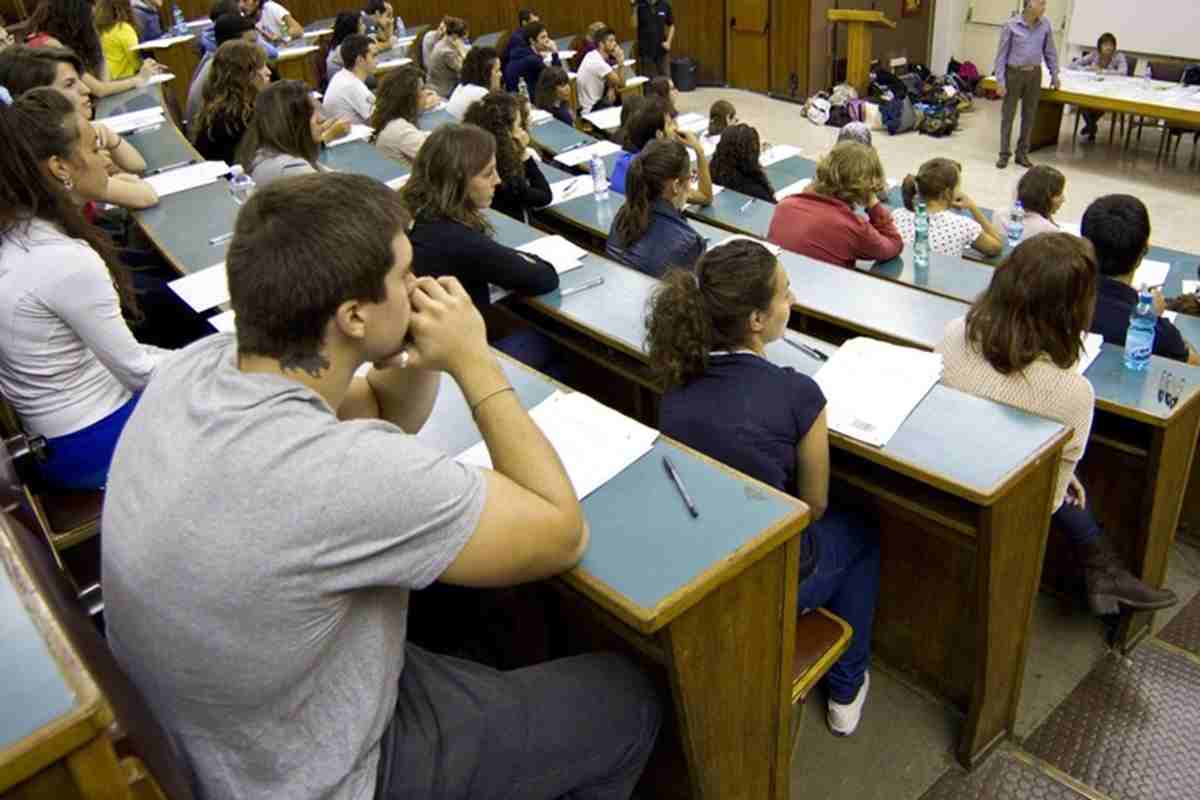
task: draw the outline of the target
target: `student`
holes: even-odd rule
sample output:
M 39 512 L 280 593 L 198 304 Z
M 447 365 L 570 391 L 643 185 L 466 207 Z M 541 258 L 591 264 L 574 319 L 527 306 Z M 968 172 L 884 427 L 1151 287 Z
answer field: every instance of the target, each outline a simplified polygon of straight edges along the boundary
M 215 24 L 222 16 L 231 15 L 242 17 L 239 0 L 214 0 L 210 10 L 209 18 Z M 202 57 L 214 54 L 219 45 L 216 39 L 214 26 L 210 26 L 200 33 L 199 41 Z M 279 52 L 277 47 L 262 36 L 254 27 L 255 23 L 254 19 L 249 19 L 251 26 L 256 32 L 255 40 L 263 50 L 269 62 L 274 62 L 278 57 Z
M 560 66 L 550 66 L 542 71 L 534 95 L 534 105 L 539 109 L 550 112 L 555 118 L 567 125 L 574 126 L 575 118 L 570 104 L 571 96 L 570 80 L 567 71 Z
M 722 135 L 726 129 L 738 123 L 736 108 L 728 100 L 719 100 L 714 102 L 710 108 L 710 119 L 706 134 L 713 137 Z
M 162 0 L 133 0 L 132 5 L 134 24 L 137 30 L 139 40 L 143 42 L 159 38 L 163 35 L 161 19 L 161 6 Z
M 1022 241 L 1026 240 L 1045 232 L 1058 232 L 1060 229 L 1053 215 L 1061 208 L 1065 201 L 1065 175 L 1055 168 L 1044 165 L 1036 165 L 1027 170 L 1018 182 L 1017 197 L 1024 209 L 1024 229 Z M 994 218 L 1000 224 L 1006 224 L 1011 215 L 1011 209 L 1006 207 L 994 212 Z
M 363 15 L 348 11 L 338 12 L 334 23 L 329 52 L 326 61 L 326 86 L 339 71 L 344 68 L 341 52 L 341 44 L 351 35 L 366 33 L 366 27 Z
M 1093 71 L 1097 73 L 1118 76 L 1128 76 L 1129 68 L 1125 55 L 1117 51 L 1117 41 L 1115 35 L 1105 32 L 1098 38 L 1096 50 L 1079 56 L 1071 62 L 1069 69 Z M 1086 123 L 1081 132 L 1090 141 L 1095 141 L 1098 131 L 1097 125 L 1104 112 L 1087 109 L 1080 109 Z
M 422 54 L 422 63 L 427 71 L 432 62 L 433 52 L 436 46 L 446 36 L 446 26 L 449 16 L 444 16 L 439 22 L 437 27 L 426 32 L 421 40 Z
M 1095 399 L 1091 383 L 1074 369 L 1082 354 L 1082 334 L 1088 330 L 1096 298 L 1097 273 L 1091 244 L 1069 234 L 1051 233 L 1021 243 L 994 273 L 990 285 L 964 318 L 951 322 L 937 350 L 944 358 L 943 384 L 1061 422 L 1073 433 L 1061 454 L 1052 519 L 1067 535 L 1084 569 L 1089 605 L 1095 614 L 1116 614 L 1121 606 L 1140 610 L 1166 608 L 1178 601 L 1173 592 L 1148 587 L 1121 565 L 1089 509 L 1085 489 L 1073 472 L 1082 458 L 1092 425 Z
M 643 95 L 631 95 L 622 101 L 620 116 L 620 127 L 612 136 L 613 141 L 621 145 L 623 150 L 631 153 L 635 152 L 629 141 L 632 122 L 637 115 L 649 102 Z
M 649 98 L 661 98 L 673 119 L 679 115 L 676 104 L 679 93 L 671 79 L 667 77 L 660 76 L 652 79 L 646 83 L 644 93 Z
M 711 175 L 713 183 L 772 204 L 776 202 L 775 191 L 760 162 L 761 145 L 758 133 L 752 126 L 745 124 L 736 124 L 724 130 L 717 145 L 711 166 Z
M 133 24 L 133 11 L 129 0 L 98 0 L 95 6 L 95 23 L 100 36 L 102 49 L 110 78 L 115 80 L 134 76 L 141 70 L 141 59 L 135 48 L 139 43 L 138 36 Z
M 1101 197 L 1090 204 L 1084 214 L 1081 226 L 1082 236 L 1093 244 L 1100 277 L 1090 331 L 1102 334 L 1106 342 L 1123 347 L 1131 315 L 1138 302 L 1138 290 L 1133 285 L 1134 274 L 1148 251 L 1151 231 L 1149 214 L 1144 204 L 1136 197 L 1118 194 Z M 1160 316 L 1156 323 L 1153 354 L 1195 365 L 1200 364 L 1200 356 L 1170 320 Z M 1155 290 L 1156 305 L 1160 314 L 1162 309 L 1161 295 Z
M 683 144 L 673 139 L 657 139 L 649 142 L 633 160 L 628 173 L 626 201 L 615 217 L 606 245 L 606 252 L 610 257 L 653 277 L 662 277 L 670 267 L 691 268 L 705 251 L 707 242 L 683 219 L 682 210 L 688 201 L 691 172 L 691 161 Z
M 377 64 L 370 40 L 366 35 L 352 34 L 343 41 L 340 50 L 345 68 L 337 73 L 327 87 L 323 101 L 325 114 L 329 117 L 345 117 L 355 124 L 366 125 L 374 113 L 375 97 L 364 81 L 374 74 Z
M 768 249 L 758 242 L 737 240 L 712 249 L 700 259 L 694 272 L 672 270 L 654 294 L 647 320 L 647 343 L 651 365 L 668 388 L 660 406 L 659 426 L 663 433 L 807 503 L 813 516 L 801 542 L 798 607 L 805 610 L 824 606 L 850 622 L 854 632 L 849 647 L 823 679 L 828 691 L 827 722 L 833 733 L 844 736 L 856 731 L 868 691 L 871 631 L 879 588 L 880 553 L 877 526 L 852 511 L 853 503 L 829 503 L 830 460 L 824 395 L 818 385 L 806 375 L 772 364 L 765 355 L 766 345 L 783 337 L 794 301 L 787 273 Z
M 119 80 L 109 79 L 99 35 L 96 29 L 91 3 L 86 0 L 42 0 L 29 19 L 28 30 L 33 31 L 27 38 L 26 43 L 34 47 L 54 46 L 70 49 L 78 55 L 84 67 L 83 79 L 94 96 L 104 97 L 142 86 L 147 79 L 160 71 L 154 59 L 145 59 L 136 75 Z
M 47 460 L 38 467 L 49 486 L 70 489 L 96 489 L 104 486 L 113 449 L 123 426 L 162 353 L 135 340 L 122 313 L 136 317 L 139 311 L 129 270 L 118 261 L 111 241 L 81 214 L 81 205 L 104 198 L 108 185 L 107 160 L 87 122 L 71 103 L 50 88 L 30 90 L 15 106 L 5 94 L 0 99 L 0 205 L 0 390 L 13 406 L 26 432 L 47 437 Z
M 670 75 L 670 57 L 675 31 L 675 21 L 671 4 L 666 0 L 633 0 L 632 7 L 631 23 L 637 30 L 639 67 L 642 75 L 653 77 Z
M 626 175 L 632 160 L 649 142 L 658 139 L 675 139 L 684 144 L 691 152 L 697 168 L 698 180 L 697 188 L 689 192 L 684 202 L 705 205 L 712 203 L 713 191 L 707 157 L 699 140 L 693 133 L 678 130 L 659 98 L 647 99 L 645 103 L 629 122 L 625 137 L 625 148 L 614 163 L 611 179 L 611 188 L 619 193 L 626 194 Z
M 426 65 L 430 84 L 440 96 L 449 97 L 460 80 L 460 75 L 464 58 L 469 48 L 466 42 L 468 31 L 466 21 L 456 17 L 448 17 L 444 20 L 445 32 L 434 48 Z
M 215 43 L 218 48 L 226 42 L 239 40 L 252 44 L 257 42 L 259 35 L 252 20 L 235 13 L 224 15 L 218 18 L 213 26 Z M 216 52 L 215 48 L 212 52 L 203 56 L 189 86 L 188 95 L 185 110 L 185 126 L 192 131 L 196 117 L 203 105 L 203 94 Z
M 508 92 L 517 92 L 522 79 L 524 79 L 527 91 L 532 93 L 536 87 L 542 71 L 546 66 L 544 56 L 549 54 L 551 66 L 561 66 L 556 44 L 550 37 L 545 25 L 540 22 L 531 22 L 521 29 L 513 33 L 511 38 L 516 41 L 515 46 L 510 39 L 509 50 L 510 56 L 503 66 L 504 86 Z
M 369 124 L 375 131 L 372 140 L 377 148 L 389 158 L 408 164 L 416 160 L 420 149 L 431 133 L 419 129 L 417 125 L 419 114 L 437 97 L 426 92 L 424 84 L 424 73 L 414 64 L 408 64 L 388 72 L 381 82 L 372 117 Z
M 462 120 L 469 106 L 489 93 L 502 90 L 502 81 L 501 62 L 494 48 L 486 46 L 473 46 L 464 58 L 459 83 L 447 101 L 446 111 L 457 120 Z
M 239 0 L 239 5 L 242 15 L 254 21 L 258 30 L 270 43 L 285 43 L 291 39 L 297 39 L 303 36 L 303 27 L 284 6 L 274 0 Z
M 371 36 L 379 51 L 384 52 L 392 48 L 396 42 L 396 20 L 392 5 L 385 0 L 368 0 L 367 4 L 362 13 L 365 24 L 365 33 Z
M 489 94 L 468 109 L 464 122 L 478 126 L 492 134 L 496 143 L 496 166 L 501 182 L 494 193 L 491 208 L 521 221 L 528 222 L 528 212 L 549 205 L 552 200 L 552 191 L 530 150 L 525 119 L 528 113 L 522 114 L 523 98 L 501 92 Z
M 414 273 L 421 275 L 457 277 L 476 306 L 483 310 L 491 305 L 489 284 L 525 295 L 539 295 L 557 290 L 560 279 L 552 263 L 501 245 L 491 238 L 492 227 L 482 212 L 491 205 L 495 189 L 502 183 L 497 169 L 496 141 L 493 135 L 474 125 L 450 123 L 436 129 L 420 150 L 411 176 L 402 189 L 403 198 L 415 221 L 409 235 L 413 248 Z M 498 348 L 540 370 L 555 363 L 558 357 L 551 342 L 531 328 L 496 342 Z
M 203 104 L 194 121 L 194 144 L 204 159 L 236 164 L 236 152 L 240 142 L 252 119 L 257 94 L 270 84 L 270 74 L 262 50 L 255 45 L 241 40 L 233 40 L 222 45 L 214 58 L 211 72 L 203 90 Z
M 349 123 L 344 120 L 325 120 L 304 81 L 288 80 L 272 84 L 257 95 L 252 122 L 239 146 L 240 162 L 259 189 L 280 178 L 323 170 L 318 163 L 320 146 L 349 133 Z
M 624 53 L 617 41 L 616 34 L 608 27 L 597 32 L 595 39 L 597 47 L 583 58 L 576 76 L 577 92 L 582 114 L 612 106 L 617 104 L 617 91 L 624 85 L 620 68 L 624 61 Z
M 588 545 L 587 525 L 569 479 L 549 442 L 524 410 L 486 341 L 484 322 L 457 281 L 414 277 L 405 210 L 397 194 L 364 175 L 322 174 L 289 178 L 260 190 L 242 207 L 226 263 L 238 333 L 213 335 L 162 363 L 118 446 L 105 505 L 102 553 L 108 644 L 193 771 L 198 795 L 208 797 L 467 797 L 482 787 L 503 787 L 517 797 L 629 797 L 658 734 L 661 711 L 652 683 L 625 658 L 599 652 L 506 672 L 425 651 L 406 642 L 408 594 L 436 581 L 467 587 L 508 587 L 561 573 L 576 564 Z M 413 436 L 425 425 L 443 380 L 452 380 L 466 400 L 493 460 L 494 470 L 464 466 Z
M 777 206 L 769 227 L 768 237 L 770 241 L 794 252 L 829 263 L 852 267 L 861 259 L 884 261 L 894 258 L 902 252 L 903 242 L 887 208 L 879 202 L 878 195 L 886 189 L 883 169 L 875 150 L 853 141 L 836 145 L 818 164 L 815 177 L 802 193 L 785 197 Z M 867 216 L 865 220 L 856 215 L 855 206 L 865 206 Z
M 597 35 L 602 31 L 610 27 L 602 21 L 595 21 L 589 25 L 582 39 L 582 43 L 576 53 L 569 61 L 569 71 L 577 73 L 583 60 L 588 54 L 597 48 L 596 39 Z
M 997 256 L 1003 251 L 1005 238 L 962 189 L 961 166 L 958 162 L 943 158 L 935 158 L 923 163 L 916 176 L 906 175 L 902 185 L 904 207 L 893 213 L 893 221 L 906 246 L 911 246 L 915 239 L 915 210 L 918 195 L 925 200 L 928 218 L 928 240 L 931 252 L 960 257 L 966 248 L 971 247 L 987 256 Z M 971 219 L 957 212 L 964 208 L 970 213 Z

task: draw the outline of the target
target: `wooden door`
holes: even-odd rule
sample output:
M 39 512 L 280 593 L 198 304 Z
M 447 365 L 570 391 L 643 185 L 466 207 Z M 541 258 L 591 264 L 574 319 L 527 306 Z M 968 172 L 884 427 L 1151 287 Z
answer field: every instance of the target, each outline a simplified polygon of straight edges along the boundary
M 810 53 L 814 51 L 810 41 L 811 33 L 810 17 L 812 12 L 812 0 L 787 0 L 772 4 L 770 32 L 770 71 L 771 77 L 770 92 L 771 96 L 802 102 L 809 95 L 810 71 Z
M 770 0 L 729 0 L 726 4 L 727 29 L 726 48 L 727 82 L 734 87 L 753 91 L 766 92 L 769 85 L 769 55 Z

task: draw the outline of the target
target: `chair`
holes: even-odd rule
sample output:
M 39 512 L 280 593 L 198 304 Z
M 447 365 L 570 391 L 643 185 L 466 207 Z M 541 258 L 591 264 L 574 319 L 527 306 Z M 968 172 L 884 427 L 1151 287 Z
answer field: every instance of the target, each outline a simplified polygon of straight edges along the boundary
M 1155 80 L 1177 83 L 1182 80 L 1183 73 L 1187 65 L 1181 62 L 1148 60 L 1151 76 Z M 1142 130 L 1148 122 L 1162 134 L 1157 154 L 1161 158 L 1168 136 L 1168 127 L 1162 120 L 1140 116 L 1131 120 L 1125 134 L 1125 146 L 1128 147 L 1135 126 L 1137 131 L 1137 140 L 1140 144 Z
M 1119 126 L 1121 133 L 1124 137 L 1128 121 L 1128 115 L 1120 112 L 1108 112 L 1110 119 L 1110 132 L 1109 143 L 1111 146 Z M 1077 140 L 1083 108 L 1076 106 L 1074 110 L 1075 118 L 1072 141 Z M 1127 57 L 1126 63 L 1127 67 L 1126 76 L 1129 77 L 1135 74 L 1139 60 L 1134 57 Z
M 823 608 L 818 608 L 810 612 L 799 614 L 796 624 L 794 659 L 793 663 L 791 740 L 793 747 L 802 723 L 807 696 L 849 646 L 853 631 L 850 625 L 843 619 Z

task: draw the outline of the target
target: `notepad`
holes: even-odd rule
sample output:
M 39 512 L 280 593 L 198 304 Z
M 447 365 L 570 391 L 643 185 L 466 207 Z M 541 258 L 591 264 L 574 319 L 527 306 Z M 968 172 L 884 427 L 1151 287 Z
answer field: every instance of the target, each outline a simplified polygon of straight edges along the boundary
M 177 77 L 173 73 L 167 72 L 162 72 L 154 75 L 147 79 L 144 85 L 147 86 L 151 86 L 165 83 L 173 80 Z
M 187 34 L 161 38 L 139 43 L 130 49 L 137 51 L 161 49 L 169 47 L 175 44 L 190 41 L 195 38 L 193 34 Z
M 775 192 L 775 200 L 781 200 L 788 196 L 802 193 L 809 184 L 811 179 L 801 179 Z
M 1132 285 L 1136 288 L 1143 286 L 1151 289 L 1161 287 L 1165 282 L 1170 270 L 1170 265 L 1166 262 L 1144 259 L 1134 274 Z
M 594 153 L 602 158 L 621 149 L 619 145 L 610 141 L 600 141 L 590 145 L 569 150 L 556 156 L 554 159 L 567 166 L 574 166 L 588 162 Z
M 560 275 L 581 266 L 581 261 L 589 253 L 560 236 L 554 235 L 540 238 L 516 248 L 518 251 L 537 256 L 551 263 Z
M 1096 359 L 1100 354 L 1104 340 L 1102 335 L 1097 333 L 1085 333 L 1081 337 L 1083 345 L 1083 351 L 1075 367 L 1076 371 L 1080 374 L 1084 373 Z
M 145 178 L 146 182 L 150 184 L 161 197 L 209 184 L 230 171 L 230 167 L 222 161 L 207 161 L 172 170 Z
M 883 447 L 942 376 L 941 355 L 858 337 L 847 341 L 813 376 L 827 399 L 827 420 L 829 429 L 876 447 Z
M 760 164 L 764 167 L 768 166 L 791 157 L 797 157 L 801 155 L 799 148 L 789 145 L 775 145 L 770 148 L 760 156 Z
M 718 243 L 716 247 L 723 246 L 731 242 L 739 240 L 744 240 L 754 242 L 761 245 L 774 255 L 777 256 L 782 252 L 782 248 L 778 245 L 746 235 L 735 234 L 729 236 Z
M 235 311 L 229 310 L 215 316 L 208 318 L 207 322 L 220 332 L 236 332 L 235 317 Z
M 651 450 L 658 436 L 657 431 L 612 410 L 580 392 L 565 393 L 558 390 L 528 412 L 555 450 L 580 500 L 601 487 Z M 492 460 L 485 443 L 481 442 L 455 456 L 459 463 L 492 469 Z
M 226 269 L 223 261 L 212 266 L 172 281 L 167 284 L 189 307 L 198 312 L 203 312 L 230 301 Z
M 620 121 L 621 107 L 616 106 L 590 112 L 583 114 L 584 118 L 598 128 L 608 131 L 617 129 L 620 125 Z
M 152 108 L 144 109 L 111 116 L 97 120 L 118 134 L 124 135 L 138 129 L 164 123 L 164 110 L 160 105 Z
M 1200 280 L 1182 280 L 1182 290 L 1184 294 L 1193 294 L 1200 291 Z
M 590 176 L 580 176 L 575 178 L 567 179 L 550 184 L 552 195 L 551 207 L 576 198 L 593 194 L 593 184 Z
M 366 125 L 360 124 L 353 124 L 349 132 L 345 135 L 328 143 L 327 147 L 331 148 L 352 142 L 369 139 L 374 132 L 372 128 Z

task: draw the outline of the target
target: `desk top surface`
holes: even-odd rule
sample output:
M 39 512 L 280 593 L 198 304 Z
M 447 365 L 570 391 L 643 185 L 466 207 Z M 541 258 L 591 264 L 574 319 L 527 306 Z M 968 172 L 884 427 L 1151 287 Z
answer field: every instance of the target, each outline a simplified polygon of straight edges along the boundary
M 228 247 L 228 240 L 213 244 L 210 240 L 233 232 L 239 206 L 234 199 L 226 181 L 219 179 L 209 184 L 163 197 L 155 207 L 136 212 L 134 216 L 159 249 L 181 273 L 187 274 L 201 270 L 223 261 Z
M 458 121 L 446 110 L 444 108 L 436 110 L 424 112 L 419 115 L 417 127 L 421 130 L 426 131 L 432 131 L 444 124 Z
M 411 170 L 409 166 L 393 160 L 384 155 L 372 144 L 364 140 L 358 140 L 329 148 L 323 148 L 319 157 L 319 163 L 336 171 L 367 175 L 385 183 L 409 174 Z
M 138 88 L 94 100 L 95 111 L 94 116 L 97 121 L 111 116 L 163 106 L 163 98 L 161 90 L 162 84 Z
M 177 128 L 167 119 L 161 124 L 152 128 L 124 135 L 124 139 L 132 145 L 142 156 L 146 163 L 146 174 L 152 174 L 165 168 L 181 166 L 203 160 Z
M 589 145 L 598 141 L 596 138 L 567 124 L 555 118 L 530 126 L 529 132 L 532 142 L 540 148 L 552 154 L 557 155 L 567 150 Z

